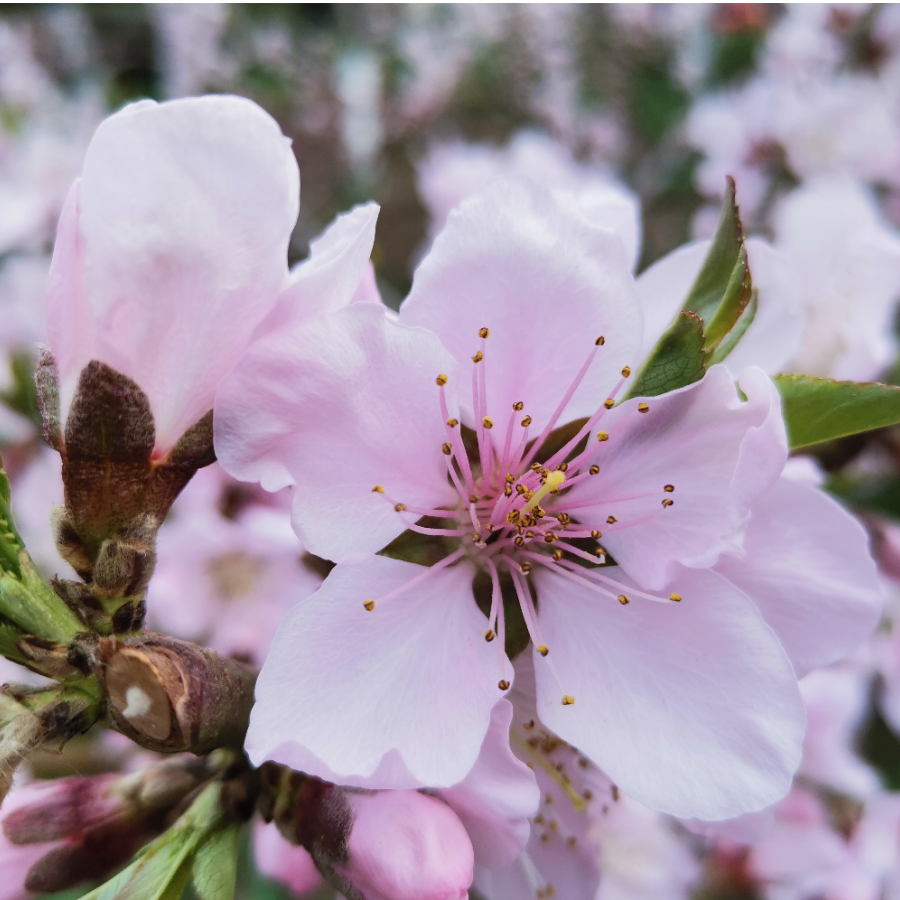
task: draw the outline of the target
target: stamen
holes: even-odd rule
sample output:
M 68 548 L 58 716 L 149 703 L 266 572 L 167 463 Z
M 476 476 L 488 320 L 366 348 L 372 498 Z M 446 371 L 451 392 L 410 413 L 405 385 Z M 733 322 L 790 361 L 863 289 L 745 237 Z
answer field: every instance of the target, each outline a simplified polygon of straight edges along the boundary
M 465 548 L 461 548 L 430 567 L 425 567 L 425 571 L 399 587 L 375 599 L 367 599 L 364 603 L 364 608 L 368 611 L 373 611 L 377 603 L 381 603 L 402 593 L 430 578 L 435 573 L 452 564 L 462 557 L 466 553 Z
M 598 338 L 587 359 L 577 374 L 574 380 L 564 395 L 562 400 L 543 429 L 539 437 L 535 442 L 523 465 L 528 465 L 537 453 L 546 438 L 555 426 L 575 392 L 582 382 L 594 359 L 598 349 L 606 341 Z

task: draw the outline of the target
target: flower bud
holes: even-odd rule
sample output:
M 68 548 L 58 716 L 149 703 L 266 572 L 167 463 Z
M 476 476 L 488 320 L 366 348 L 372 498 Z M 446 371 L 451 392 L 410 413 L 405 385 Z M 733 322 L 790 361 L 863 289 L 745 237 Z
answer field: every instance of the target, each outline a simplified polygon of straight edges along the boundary
M 466 900 L 473 877 L 474 851 L 465 829 L 451 809 L 438 799 L 412 790 L 366 793 L 344 792 L 354 815 L 347 845 L 348 862 L 335 866 L 336 872 L 347 879 L 365 900 Z
M 33 893 L 53 893 L 89 882 L 103 880 L 130 859 L 137 850 L 166 828 L 173 812 L 212 773 L 209 762 L 190 757 L 167 759 L 134 773 L 65 778 L 50 782 L 33 782 L 12 792 L 0 811 L 0 868 L 4 877 L 0 887 L 0 900 L 17 900 Z

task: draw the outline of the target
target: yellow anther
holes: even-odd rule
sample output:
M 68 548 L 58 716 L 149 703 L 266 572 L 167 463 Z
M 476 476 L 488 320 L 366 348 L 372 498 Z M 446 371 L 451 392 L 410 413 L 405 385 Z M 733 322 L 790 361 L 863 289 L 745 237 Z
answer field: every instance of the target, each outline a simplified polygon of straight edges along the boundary
M 526 501 L 530 501 L 534 495 L 534 492 L 526 488 L 522 495 Z
M 483 426 L 487 429 L 491 429 L 494 423 L 490 417 L 485 416 L 482 421 Z
M 513 411 L 521 411 L 524 407 L 524 403 L 521 401 L 516 401 L 512 406 Z
M 452 447 L 450 443 L 443 443 L 442 446 L 442 452 L 446 455 L 452 455 Z
M 557 466 L 557 470 L 563 472 L 563 473 L 567 472 L 569 465 L 568 463 L 562 463 L 561 465 Z
M 492 642 L 496 636 L 494 630 L 488 629 L 484 635 L 486 642 Z
M 532 418 L 530 415 L 526 415 L 521 421 L 521 426 L 525 428 L 529 427 L 532 422 Z
M 553 552 L 552 557 L 555 561 L 560 561 L 563 557 L 563 550 L 558 549 Z
M 480 328 L 478 333 L 480 338 L 485 339 L 489 337 L 490 333 L 489 328 L 485 327 Z
M 547 477 L 546 483 L 541 486 L 528 500 L 525 510 L 529 511 L 538 505 L 541 499 L 552 490 L 558 489 L 566 480 L 564 473 L 560 471 L 556 471 L 550 473 Z
M 515 524 L 518 520 L 520 516 L 519 510 L 514 509 L 507 514 L 506 520 L 508 524 Z
M 615 400 L 613 398 L 609 398 L 604 401 L 604 406 L 607 410 L 612 409 L 615 404 Z
M 476 532 L 477 533 L 473 533 L 472 538 L 473 543 L 479 543 L 481 540 L 481 536 L 480 534 Z
M 614 515 L 610 515 L 606 520 L 608 524 L 615 524 L 618 520 L 616 516 Z
M 609 436 L 607 432 L 603 431 L 597 432 L 597 438 L 598 442 L 604 442 L 609 440 Z
M 492 533 L 494 529 L 494 528 L 493 524 L 489 523 L 485 525 L 487 532 Z
M 479 498 L 477 495 L 471 494 L 468 499 L 470 503 L 474 504 L 478 502 Z
M 589 469 L 589 474 L 591 475 L 595 475 L 599 473 L 600 472 L 600 468 L 598 465 L 594 464 Z
M 520 535 L 513 540 L 515 545 L 520 548 L 524 546 L 525 542 L 524 538 Z
M 383 486 L 379 485 L 375 485 L 372 489 L 372 493 L 373 492 L 384 494 L 384 490 Z
M 535 532 L 533 530 L 529 530 L 525 532 L 525 537 L 529 539 L 533 538 L 535 536 Z
M 563 512 L 558 515 L 557 518 L 559 524 L 565 527 L 570 523 L 571 519 L 570 514 Z
M 623 606 L 628 604 L 631 600 L 625 595 L 624 594 L 617 596 L 619 601 Z
M 574 697 L 570 695 L 564 695 L 562 699 L 562 705 L 566 706 L 570 705 L 574 705 L 575 701 Z
M 436 379 L 436 384 L 439 386 L 444 386 L 448 381 L 448 377 L 444 374 L 439 374 Z
M 662 507 L 665 508 L 671 507 L 674 503 L 673 499 L 668 498 L 664 498 L 662 502 Z
M 531 564 L 527 561 L 522 563 L 520 567 L 520 571 L 524 574 L 530 573 L 531 569 Z
M 621 371 L 621 373 L 624 378 L 628 378 L 631 374 L 631 370 L 629 366 L 625 366 Z
M 447 419 L 446 423 L 449 428 L 455 428 L 459 424 L 457 419 L 451 417 Z
M 537 473 L 542 472 L 543 468 L 542 464 L 535 462 L 530 467 L 531 471 Z
M 498 688 L 502 691 L 507 691 L 510 687 L 510 682 L 504 679 L 498 682 Z
M 364 603 L 364 608 L 368 611 L 372 611 L 375 607 L 375 601 L 371 599 L 367 599 Z
M 552 531 L 546 533 L 543 540 L 547 543 L 555 543 L 558 539 L 558 535 Z
M 547 515 L 540 505 L 534 507 L 532 511 L 532 515 L 534 519 L 539 520 Z M 556 491 L 551 491 L 552 494 Z
M 598 540 L 602 538 L 602 532 L 596 529 L 591 531 L 591 536 L 594 540 Z
M 515 478 L 512 474 L 508 473 L 507 473 L 505 477 L 505 481 L 509 484 L 513 484 L 514 483 L 516 479 Z
M 507 485 L 504 490 L 504 496 L 508 497 L 512 496 L 512 487 L 509 485 Z
M 676 593 L 672 593 L 669 597 L 670 601 L 676 602 L 680 602 L 682 600 L 682 596 L 680 594 Z
M 638 406 L 638 411 L 641 413 L 647 413 L 649 410 L 649 405 L 646 403 L 640 403 Z
M 526 489 L 524 485 L 520 484 L 518 484 L 515 489 L 517 494 L 520 495 L 524 495 L 527 489 Z
M 664 486 L 664 491 L 668 493 L 674 492 L 675 488 L 674 485 L 668 484 Z
M 594 551 L 598 557 L 607 555 L 606 549 L 602 546 L 598 546 Z
M 479 363 L 483 358 L 483 353 L 479 350 L 472 358 L 473 363 Z
M 595 341 L 596 346 L 601 346 L 606 343 L 605 342 L 605 338 L 603 336 L 599 336 Z
M 395 511 L 399 512 L 403 512 L 407 509 L 406 505 L 402 503 L 397 503 L 394 507 Z
M 542 657 L 546 657 L 549 652 L 547 646 L 542 644 L 537 647 L 537 651 Z

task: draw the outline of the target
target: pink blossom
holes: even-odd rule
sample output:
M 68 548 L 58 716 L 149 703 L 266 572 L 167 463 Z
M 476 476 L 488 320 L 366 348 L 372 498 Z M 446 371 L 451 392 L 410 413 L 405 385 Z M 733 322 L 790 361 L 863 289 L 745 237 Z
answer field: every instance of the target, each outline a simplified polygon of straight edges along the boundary
M 288 278 L 286 259 L 287 243 L 297 215 L 299 182 L 296 164 L 287 139 L 268 115 L 249 101 L 237 97 L 211 96 L 161 104 L 145 101 L 128 106 L 102 123 L 89 147 L 81 180 L 72 188 L 61 218 L 50 276 L 48 300 L 49 344 L 58 365 L 63 418 L 73 397 L 82 368 L 96 359 L 134 380 L 149 398 L 155 420 L 157 455 L 162 456 L 211 409 L 216 385 L 242 354 L 256 326 L 270 310 Z
M 460 821 L 443 802 L 413 790 L 367 793 L 346 793 L 354 816 L 347 847 L 349 861 L 335 868 L 368 900 L 466 900 L 473 875 L 474 855 L 471 843 Z
M 777 476 L 786 454 L 774 386 L 757 370 L 744 374 L 742 403 L 726 370 L 716 366 L 698 384 L 646 402 L 635 397 L 612 409 L 641 345 L 641 316 L 625 253 L 617 236 L 590 224 L 572 199 L 513 181 L 499 182 L 460 206 L 419 271 L 398 321 L 365 303 L 265 336 L 218 391 L 216 449 L 226 471 L 271 490 L 293 485 L 293 524 L 306 548 L 340 563 L 317 593 L 287 615 L 262 672 L 246 748 L 256 762 L 270 758 L 323 777 L 391 788 L 456 784 L 471 769 L 489 725 L 491 709 L 514 678 L 505 654 L 501 580 L 508 578 L 532 640 L 540 721 L 602 768 L 628 793 L 655 809 L 715 819 L 766 806 L 785 793 L 799 758 L 804 713 L 785 651 L 747 596 L 704 567 L 713 563 L 748 517 L 749 505 Z M 405 531 L 460 539 L 459 547 L 430 568 L 373 554 Z M 616 569 L 583 568 L 572 560 L 601 558 L 572 543 L 597 533 L 620 566 Z M 565 449 L 534 455 L 554 425 L 588 419 Z M 480 571 L 493 587 L 488 615 L 473 602 L 472 579 Z M 479 450 L 471 460 L 460 439 L 459 418 L 473 429 Z M 556 468 L 586 435 L 588 448 L 563 471 Z M 423 516 L 445 520 L 439 528 L 417 522 Z

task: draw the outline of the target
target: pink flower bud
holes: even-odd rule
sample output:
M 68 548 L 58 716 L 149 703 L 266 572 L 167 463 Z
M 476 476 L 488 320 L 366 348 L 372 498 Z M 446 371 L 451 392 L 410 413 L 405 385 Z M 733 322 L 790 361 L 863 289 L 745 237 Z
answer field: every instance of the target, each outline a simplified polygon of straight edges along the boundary
M 354 815 L 348 844 L 349 862 L 334 868 L 348 880 L 366 900 L 466 900 L 473 877 L 474 851 L 465 829 L 453 811 L 441 801 L 413 790 L 370 793 L 345 793 Z
M 317 890 L 322 882 L 322 876 L 318 871 L 308 851 L 304 848 L 290 843 L 280 835 L 275 825 L 257 823 L 253 836 L 254 857 L 259 871 L 267 877 L 283 883 L 297 896 L 303 896 Z

